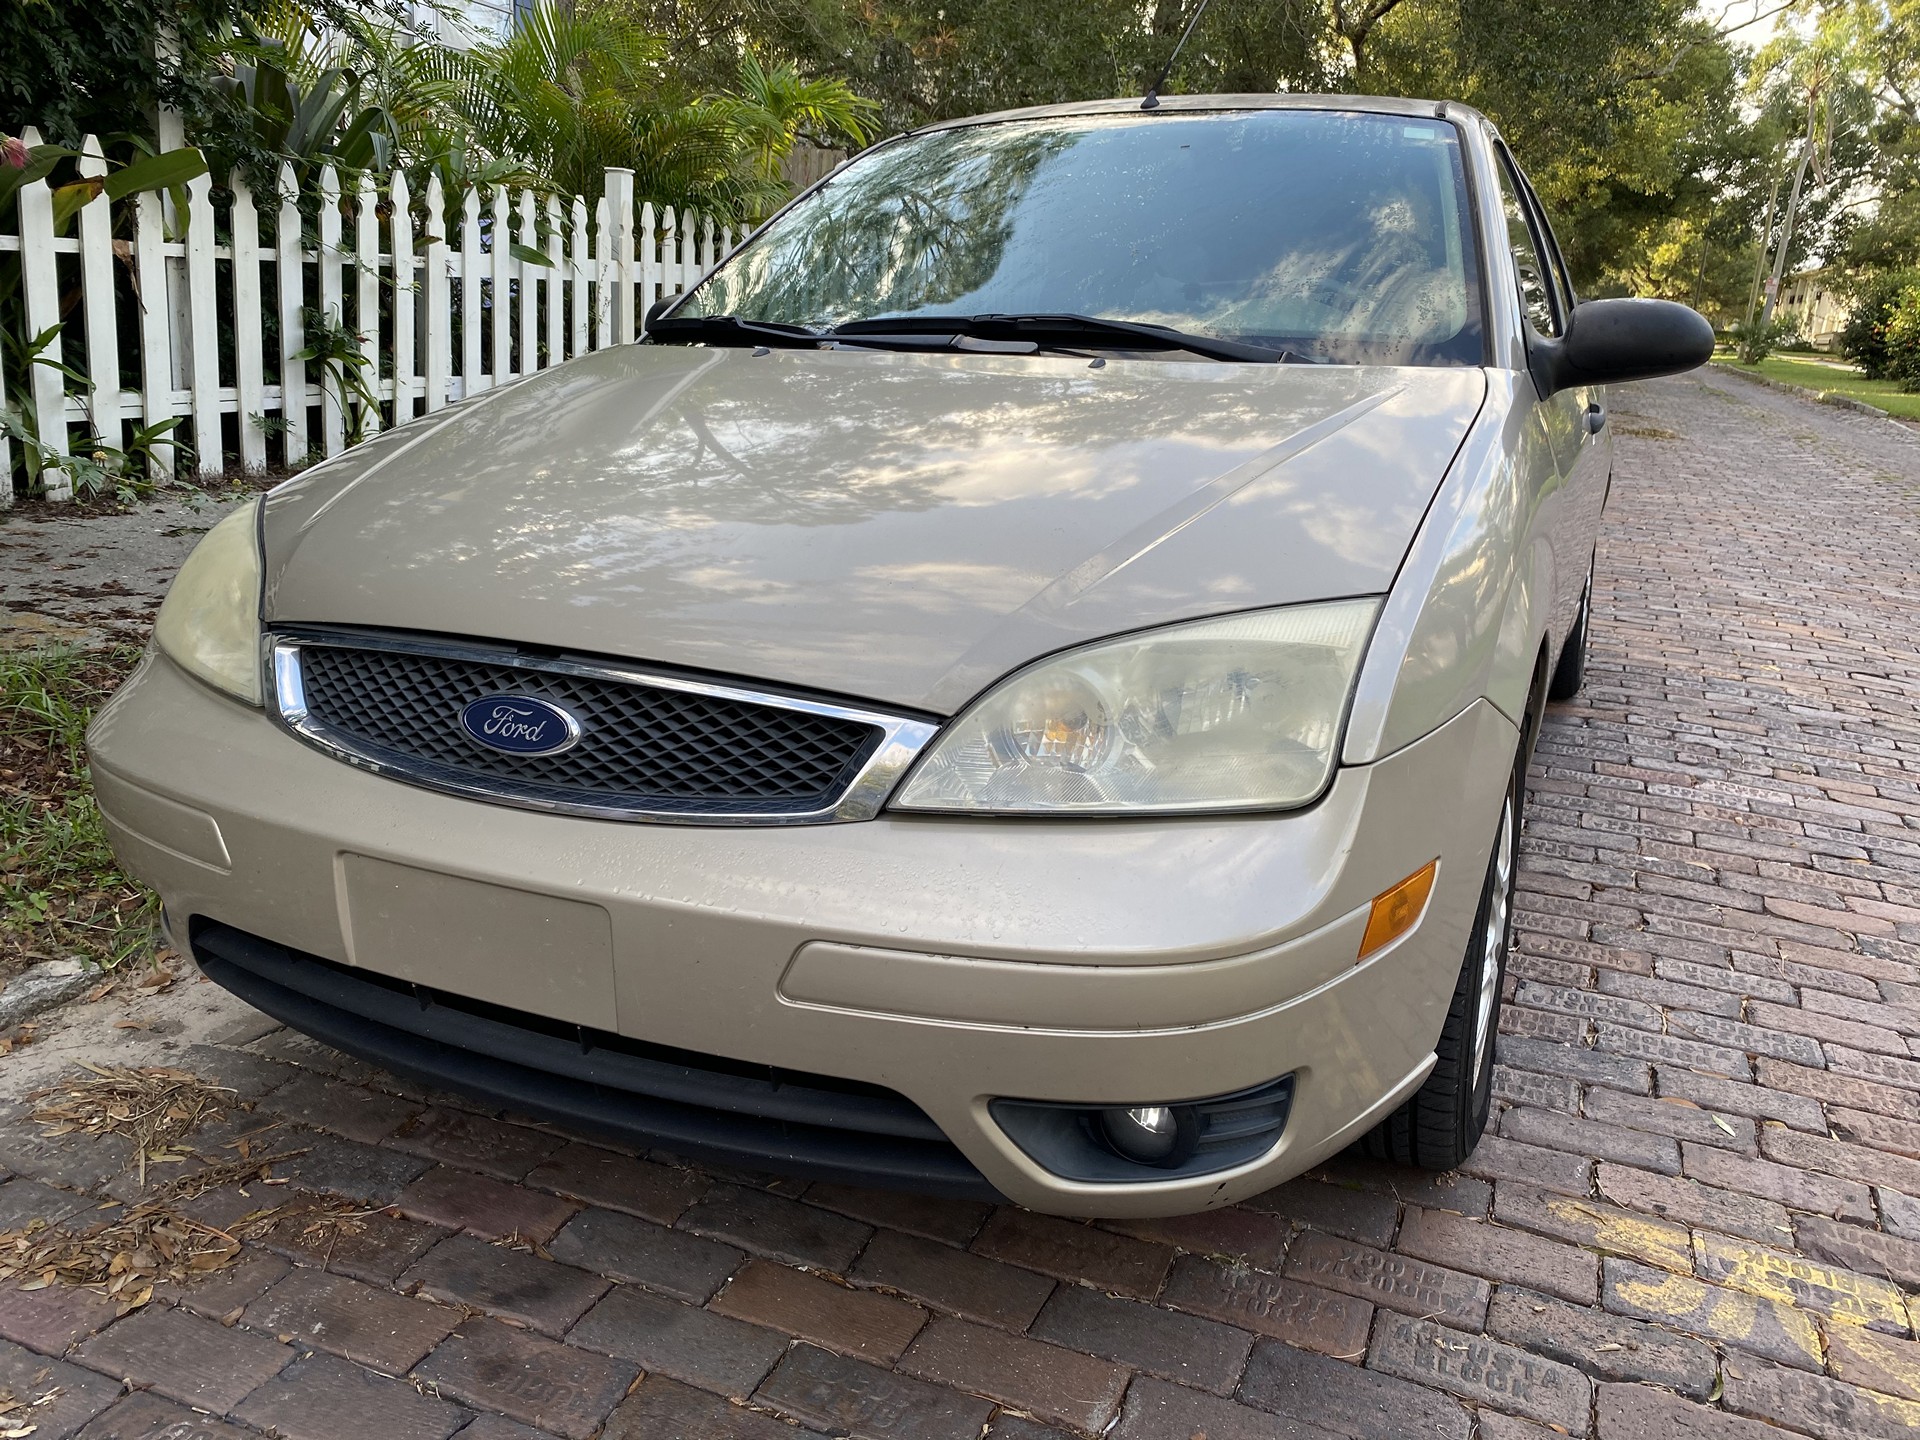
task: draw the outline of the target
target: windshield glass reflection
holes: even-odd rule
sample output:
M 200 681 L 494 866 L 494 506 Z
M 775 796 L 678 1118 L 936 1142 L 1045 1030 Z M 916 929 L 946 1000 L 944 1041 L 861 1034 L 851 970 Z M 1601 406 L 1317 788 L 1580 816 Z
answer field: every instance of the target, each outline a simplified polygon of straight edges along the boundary
M 1268 346 L 1305 358 L 1352 363 L 1481 364 L 1485 353 L 1458 134 L 1447 123 L 1368 114 L 1272 110 L 1155 116 L 1076 116 L 962 127 L 909 138 L 859 158 L 732 258 L 676 311 L 827 328 L 856 320 L 911 316 L 1070 313 L 1155 324 Z

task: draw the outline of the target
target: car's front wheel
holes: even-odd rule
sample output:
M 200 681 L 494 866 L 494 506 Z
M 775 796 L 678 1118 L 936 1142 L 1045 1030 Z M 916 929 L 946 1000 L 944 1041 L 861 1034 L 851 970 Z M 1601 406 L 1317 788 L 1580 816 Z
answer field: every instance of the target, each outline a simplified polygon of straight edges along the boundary
M 1490 1107 L 1494 1046 L 1510 937 L 1521 815 L 1525 791 L 1525 745 L 1502 802 L 1494 843 L 1473 928 L 1436 1052 L 1436 1066 L 1420 1089 L 1363 1140 L 1362 1150 L 1376 1157 L 1431 1170 L 1453 1169 L 1471 1154 L 1485 1129 Z

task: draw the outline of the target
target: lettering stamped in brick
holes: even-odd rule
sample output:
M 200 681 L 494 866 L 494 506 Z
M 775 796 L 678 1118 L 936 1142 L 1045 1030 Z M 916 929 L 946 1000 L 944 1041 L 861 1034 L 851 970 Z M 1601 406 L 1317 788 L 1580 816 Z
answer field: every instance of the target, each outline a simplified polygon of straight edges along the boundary
M 1419 1315 L 1442 1316 L 1478 1327 L 1484 1318 L 1490 1291 L 1487 1282 L 1443 1268 L 1310 1232 L 1297 1241 L 1287 1267 L 1288 1275 L 1309 1280 L 1328 1288 L 1394 1309 Z
M 1532 1355 L 1516 1347 L 1470 1335 L 1428 1321 L 1408 1318 L 1392 1321 L 1377 1337 L 1368 1366 L 1407 1379 L 1439 1387 L 1461 1397 L 1562 1427 L 1570 1435 L 1586 1435 L 1589 1426 L 1592 1384 L 1585 1376 L 1568 1366 Z
M 1372 1307 L 1364 1301 L 1307 1286 L 1268 1271 L 1184 1255 L 1176 1267 L 1163 1298 L 1170 1307 L 1230 1323 L 1280 1340 L 1295 1348 L 1312 1350 L 1338 1358 L 1355 1359 L 1364 1353 Z
M 1729 1239 L 1702 1234 L 1697 1239 L 1701 1275 L 1784 1304 L 1813 1308 L 1850 1322 L 1902 1336 L 1909 1332 L 1906 1308 L 1899 1289 L 1885 1281 L 1853 1274 L 1798 1257 Z

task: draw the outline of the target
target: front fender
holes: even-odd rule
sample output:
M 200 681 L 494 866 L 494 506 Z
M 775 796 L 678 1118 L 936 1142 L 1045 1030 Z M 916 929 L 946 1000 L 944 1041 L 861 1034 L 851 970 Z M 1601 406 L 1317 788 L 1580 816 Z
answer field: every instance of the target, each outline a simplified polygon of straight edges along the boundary
M 1533 402 L 1530 377 L 1518 371 L 1488 370 L 1488 398 L 1414 539 L 1385 604 L 1356 688 L 1343 754 L 1344 764 L 1369 764 L 1421 738 L 1484 697 L 1517 724 L 1524 710 L 1542 637 L 1547 631 L 1555 588 L 1554 559 L 1542 513 L 1559 486 L 1548 440 Z

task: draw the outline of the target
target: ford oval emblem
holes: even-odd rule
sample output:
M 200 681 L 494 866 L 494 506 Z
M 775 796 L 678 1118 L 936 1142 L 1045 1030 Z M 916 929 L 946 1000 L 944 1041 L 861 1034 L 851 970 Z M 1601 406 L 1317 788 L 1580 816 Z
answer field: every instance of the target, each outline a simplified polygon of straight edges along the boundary
M 580 740 L 582 731 L 578 720 L 564 708 L 547 700 L 521 695 L 491 695 L 467 704 L 460 713 L 461 726 L 468 736 L 481 745 L 509 755 L 539 757 L 566 751 Z

